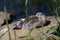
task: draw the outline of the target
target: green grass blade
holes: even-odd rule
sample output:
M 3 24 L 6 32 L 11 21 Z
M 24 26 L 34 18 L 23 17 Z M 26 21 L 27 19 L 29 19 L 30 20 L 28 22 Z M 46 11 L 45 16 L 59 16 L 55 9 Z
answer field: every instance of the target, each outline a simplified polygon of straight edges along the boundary
M 28 0 L 25 1 L 25 6 L 26 18 L 27 22 L 29 22 L 29 18 L 28 11 Z
M 4 6 L 4 12 L 6 20 L 6 24 L 8 29 L 9 39 L 10 40 L 11 40 L 10 30 L 8 22 L 8 18 L 7 13 L 6 6 Z

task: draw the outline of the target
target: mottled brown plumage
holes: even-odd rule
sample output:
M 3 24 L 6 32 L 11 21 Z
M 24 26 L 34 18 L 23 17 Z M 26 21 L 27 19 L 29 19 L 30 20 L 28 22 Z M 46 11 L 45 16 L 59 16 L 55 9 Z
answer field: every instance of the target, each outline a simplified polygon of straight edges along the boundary
M 30 28 L 28 27 L 33 28 L 35 28 L 39 26 L 39 27 L 44 25 L 46 22 L 46 16 L 40 12 L 36 13 L 36 15 L 31 15 L 30 17 L 30 21 L 26 23 L 25 20 L 27 19 L 21 20 L 19 20 L 21 21 L 16 24 L 18 24 L 17 27 L 19 27 L 23 29 L 26 28 Z

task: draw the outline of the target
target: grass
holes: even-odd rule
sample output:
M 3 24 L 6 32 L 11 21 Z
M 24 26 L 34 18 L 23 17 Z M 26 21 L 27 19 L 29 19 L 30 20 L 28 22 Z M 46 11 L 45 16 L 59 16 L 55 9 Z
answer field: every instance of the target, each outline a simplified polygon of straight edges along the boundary
M 11 40 L 10 28 L 9 29 L 8 18 L 7 13 L 6 6 L 4 6 L 4 12 L 6 20 L 6 24 L 8 29 L 9 39 L 10 40 Z
M 25 3 L 25 8 L 26 12 L 25 10 L 26 18 L 27 22 L 29 22 L 29 18 L 28 11 L 28 0 L 26 0 Z
M 36 39 L 35 38 L 31 38 L 31 36 L 30 35 L 33 29 L 29 29 L 29 32 L 28 35 L 25 37 L 25 40 L 29 40 L 29 38 L 30 38 L 30 40 L 49 40 L 49 39 L 51 40 L 50 38 L 48 38 L 49 35 L 53 33 L 56 33 L 59 39 L 60 38 L 59 33 L 60 33 L 60 23 L 59 26 L 55 26 L 59 28 L 52 28 L 52 30 L 49 31 L 49 32 L 47 32 L 47 34 L 45 34 L 41 32 L 46 37 L 46 39 L 44 39 L 40 37 L 44 37 L 40 35 L 40 36 L 37 36 Z M 52 15 L 56 15 L 56 17 L 60 17 L 58 16 L 58 7 L 57 6 L 60 6 L 58 5 L 59 4 L 59 1 L 56 3 L 56 9 L 53 8 L 51 4 L 51 1 L 50 0 L 47 0 L 47 2 L 50 12 Z M 6 24 L 8 29 L 8 33 L 9 35 L 8 36 L 9 36 L 9 40 L 11 40 L 10 28 L 9 28 L 9 24 L 8 24 L 7 10 L 6 10 L 6 6 L 4 6 L 4 13 L 5 13 L 5 17 L 6 17 Z M 28 12 L 28 2 L 29 0 L 27 0 L 25 1 L 25 14 L 26 14 L 26 19 L 28 23 L 31 20 L 29 19 L 29 15 L 28 14 L 30 13 Z M 16 31 L 14 30 L 15 40 L 16 40 Z M 12 4 L 13 7 L 12 8 L 14 10 L 14 6 L 13 6 L 14 4 Z M 55 14 L 53 14 L 54 12 Z M 14 0 L 13 1 L 14 2 Z M 43 28 L 42 29 L 43 30 Z M 30 37 L 28 38 L 28 37 Z M 55 1 L 56 2 L 56 1 Z M 57 20 L 58 21 L 58 20 Z M 57 30 L 58 29 L 58 30 Z M 56 31 L 57 31 L 57 32 Z M 2 38 L 2 37 L 1 37 Z

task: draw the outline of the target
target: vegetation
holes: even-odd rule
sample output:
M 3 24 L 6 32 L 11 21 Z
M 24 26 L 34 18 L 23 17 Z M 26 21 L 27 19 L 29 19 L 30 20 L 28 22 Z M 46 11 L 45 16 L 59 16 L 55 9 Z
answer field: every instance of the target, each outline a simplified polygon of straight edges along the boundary
M 8 29 L 9 39 L 10 40 L 11 40 L 10 30 L 8 22 L 8 18 L 7 13 L 6 6 L 4 6 L 4 10 L 6 18 L 6 24 Z
M 52 28 L 53 29 L 49 31 L 45 34 L 41 32 L 43 34 L 38 36 L 38 34 L 36 38 L 31 38 L 31 36 L 30 35 L 33 29 L 30 29 L 28 34 L 25 38 L 24 36 L 25 40 L 59 40 L 60 40 L 60 23 L 57 19 L 57 17 L 60 21 L 60 18 L 58 14 L 60 13 L 60 0 L 53 0 L 55 4 L 55 8 L 52 6 L 51 1 L 52 0 L 46 0 L 46 2 L 48 5 L 51 15 L 54 15 L 55 16 L 57 21 L 58 21 L 58 25 Z M 8 35 L 9 33 L 8 37 L 9 35 L 9 40 L 11 40 L 11 36 L 9 26 L 8 22 L 7 13 L 6 6 L 4 6 L 4 10 L 6 18 L 6 23 L 8 30 Z M 25 0 L 25 11 L 27 23 L 30 19 L 29 18 L 28 12 L 29 14 L 28 9 L 28 0 Z M 55 36 L 57 37 L 55 38 L 49 36 L 49 35 L 52 34 L 57 34 Z M 16 40 L 16 32 L 14 30 L 15 40 Z M 12 6 L 12 10 L 15 10 L 14 7 L 13 3 Z M 14 2 L 13 0 L 12 3 Z M 43 31 L 43 28 L 42 29 Z M 39 31 L 40 31 L 40 30 L 39 29 Z M 44 38 L 45 39 L 43 39 L 43 38 Z

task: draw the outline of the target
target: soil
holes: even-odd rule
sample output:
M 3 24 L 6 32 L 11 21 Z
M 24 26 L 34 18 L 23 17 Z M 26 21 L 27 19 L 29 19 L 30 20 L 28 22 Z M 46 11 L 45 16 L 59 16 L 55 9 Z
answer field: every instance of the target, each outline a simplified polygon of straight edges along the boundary
M 47 31 L 51 30 L 51 28 L 56 26 L 58 23 L 54 17 L 55 16 L 49 16 L 47 17 L 48 23 L 46 23 L 45 27 L 44 25 L 42 30 L 42 27 L 33 29 L 33 31 L 31 33 L 31 37 L 33 38 L 37 36 L 37 35 L 41 35 L 43 33 L 46 34 Z M 16 32 L 16 40 L 22 40 L 22 38 L 23 38 L 28 34 L 29 30 L 30 29 L 17 29 L 13 30 L 15 27 L 15 22 L 14 22 L 10 24 L 9 25 L 10 29 L 11 37 L 12 40 L 15 40 L 15 37 L 14 32 Z M 7 31 L 2 37 L 1 40 L 9 40 L 8 33 Z M 6 28 L 6 26 L 5 24 L 3 28 Z M 42 32 L 42 33 L 41 33 L 41 32 Z
M 4 22 L 5 18 L 4 12 L 0 11 L 0 29 L 2 26 L 1 26 Z M 9 13 L 7 14 L 8 16 L 9 19 L 9 15 L 10 15 Z

